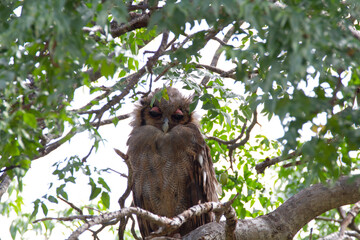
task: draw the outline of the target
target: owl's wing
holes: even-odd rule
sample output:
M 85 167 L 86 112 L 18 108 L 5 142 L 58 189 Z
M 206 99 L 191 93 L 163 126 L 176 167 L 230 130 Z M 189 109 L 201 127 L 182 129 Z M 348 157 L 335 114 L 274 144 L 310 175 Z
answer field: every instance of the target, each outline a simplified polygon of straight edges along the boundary
M 212 201 L 217 202 L 218 200 L 218 194 L 221 189 L 215 174 L 209 148 L 206 144 L 201 133 L 195 124 L 190 123 L 186 125 L 187 130 L 191 132 L 192 144 L 188 144 L 188 148 L 192 148 L 194 155 L 190 154 L 188 155 L 189 159 L 193 163 L 191 169 L 187 169 L 189 177 L 186 188 L 187 188 L 186 192 L 191 193 L 187 195 L 190 206 Z M 184 232 L 186 233 L 200 226 L 209 222 L 214 221 L 214 213 L 207 213 L 193 219 L 185 224 L 180 228 L 180 232 Z

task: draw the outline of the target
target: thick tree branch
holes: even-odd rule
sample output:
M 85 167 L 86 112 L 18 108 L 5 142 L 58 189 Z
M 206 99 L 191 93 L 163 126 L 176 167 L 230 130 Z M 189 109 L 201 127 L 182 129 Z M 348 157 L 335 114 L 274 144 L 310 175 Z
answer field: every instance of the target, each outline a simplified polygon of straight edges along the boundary
M 283 239 L 292 239 L 295 235 L 304 225 L 317 216 L 323 213 L 340 206 L 354 203 L 360 201 L 360 175 L 355 177 L 343 177 L 333 184 L 326 186 L 322 184 L 316 184 L 301 191 L 289 199 L 282 205 L 274 211 L 266 215 L 253 219 L 238 220 L 236 231 L 236 239 L 255 239 L 260 240 Z M 198 228 L 187 235 L 183 239 L 188 240 L 195 239 L 199 239 L 206 236 L 206 239 L 213 239 L 221 240 L 225 239 L 225 223 L 209 223 Z

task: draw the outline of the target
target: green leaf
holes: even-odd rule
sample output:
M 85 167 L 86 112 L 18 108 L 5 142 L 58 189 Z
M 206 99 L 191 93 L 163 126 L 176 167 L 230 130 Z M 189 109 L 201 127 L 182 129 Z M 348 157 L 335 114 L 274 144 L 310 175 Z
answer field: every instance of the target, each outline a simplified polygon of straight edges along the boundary
M 67 178 L 66 177 L 65 182 L 71 182 L 75 184 L 76 182 L 76 178 L 72 176 L 71 176 Z
M 48 210 L 47 206 L 43 203 L 41 203 L 41 207 L 45 216 L 47 216 Z
M 91 193 L 89 199 L 90 200 L 92 200 L 96 198 L 101 192 L 101 188 L 98 188 L 94 182 L 92 178 L 90 178 L 90 180 L 89 184 L 91 187 Z
M 96 198 L 101 192 L 101 188 L 98 188 L 96 187 L 91 189 L 91 193 L 89 199 L 90 200 L 92 200 Z
M 56 193 L 61 196 L 67 200 L 68 200 L 68 195 L 64 190 L 64 189 L 66 185 L 64 184 L 60 185 L 56 190 Z
M 50 202 L 54 203 L 58 203 L 58 200 L 53 196 L 49 196 L 48 199 Z
M 30 217 L 30 219 L 34 218 L 37 214 L 38 212 L 40 201 L 38 198 L 35 202 L 34 200 L 34 209 Z
M 189 107 L 190 109 L 190 113 L 194 111 L 195 110 L 197 105 L 198 105 L 199 99 L 198 97 L 194 97 L 192 102 L 191 103 Z
M 18 229 L 17 226 L 12 223 L 10 227 L 10 232 L 12 239 L 15 239 Z
M 23 115 L 23 120 L 26 124 L 35 129 L 36 127 L 37 129 L 37 122 L 36 118 L 33 114 L 26 112 Z
M 107 209 L 111 208 L 110 207 L 110 197 L 108 193 L 106 192 L 102 192 L 101 199 L 102 202 Z
M 111 192 L 111 190 L 109 186 L 107 184 L 103 178 L 99 177 L 98 182 L 100 184 L 108 191 Z
M 101 74 L 106 77 L 112 77 L 115 72 L 115 65 L 112 63 L 106 62 L 108 61 L 104 61 L 101 67 Z

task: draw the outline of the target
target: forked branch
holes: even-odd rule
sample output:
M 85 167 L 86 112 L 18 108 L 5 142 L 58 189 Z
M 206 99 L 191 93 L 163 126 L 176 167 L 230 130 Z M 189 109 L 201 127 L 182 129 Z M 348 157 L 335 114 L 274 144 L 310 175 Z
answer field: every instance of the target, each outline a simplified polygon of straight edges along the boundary
M 110 222 L 113 224 L 119 221 L 119 219 L 127 216 L 136 215 L 160 226 L 161 226 L 157 232 L 153 233 L 153 236 L 157 236 L 172 232 L 177 229 L 183 224 L 192 218 L 212 211 L 217 212 L 225 212 L 225 216 L 229 224 L 228 231 L 229 236 L 233 236 L 236 223 L 236 214 L 234 214 L 234 210 L 231 210 L 231 204 L 233 200 L 224 203 L 218 202 L 209 202 L 197 205 L 194 206 L 180 214 L 172 218 L 157 215 L 143 209 L 136 207 L 128 207 L 114 212 L 106 213 L 99 215 L 81 215 L 65 217 L 55 218 L 48 217 L 37 220 L 33 223 L 37 222 L 49 220 L 68 221 L 72 221 L 77 219 L 82 220 L 86 220 L 86 222 L 77 229 L 69 236 L 68 240 L 76 240 L 84 232 L 93 226 L 106 224 Z

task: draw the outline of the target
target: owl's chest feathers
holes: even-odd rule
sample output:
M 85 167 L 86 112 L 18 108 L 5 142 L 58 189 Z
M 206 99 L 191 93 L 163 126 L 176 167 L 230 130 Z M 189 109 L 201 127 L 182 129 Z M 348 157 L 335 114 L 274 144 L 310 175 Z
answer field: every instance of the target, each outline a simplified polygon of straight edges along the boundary
M 184 175 L 184 171 L 189 170 L 194 164 L 194 162 L 198 157 L 193 145 L 189 142 L 184 142 L 173 139 L 165 138 L 159 138 L 152 142 L 147 145 L 143 146 L 146 149 L 143 153 L 147 152 L 146 157 L 141 159 L 143 167 L 147 168 L 154 173 L 154 168 L 158 169 L 161 173 L 170 175 L 174 172 L 178 172 L 182 171 L 182 175 Z
M 149 182 L 141 187 L 149 190 L 149 194 L 154 195 L 153 186 L 160 186 L 162 192 L 172 193 L 165 196 L 176 196 L 179 192 L 184 191 L 183 187 L 187 186 L 188 182 L 194 179 L 192 175 L 195 165 L 199 166 L 199 160 L 203 159 L 199 155 L 202 151 L 198 150 L 202 147 L 195 140 L 192 129 L 183 126 L 174 128 L 166 134 L 150 126 L 144 126 L 141 131 L 136 131 L 132 133 L 129 146 L 130 159 L 133 166 L 134 181 L 143 182 Z M 131 142 L 137 138 L 137 145 Z M 161 195 L 158 190 L 154 192 Z

